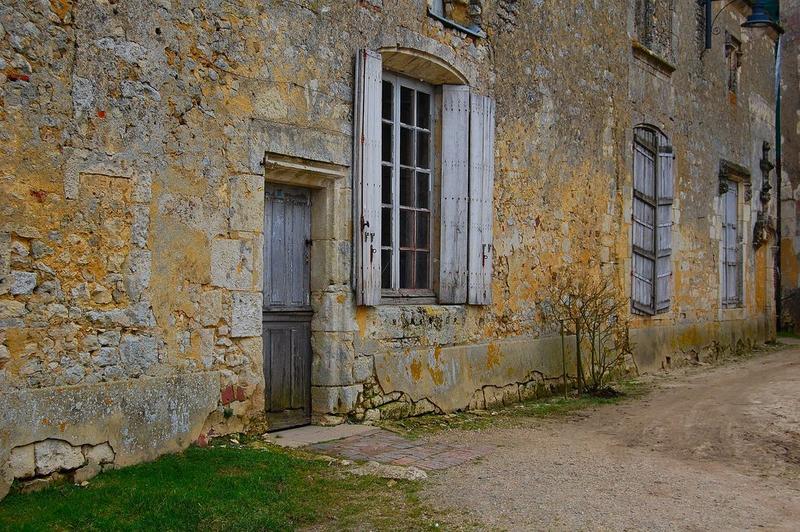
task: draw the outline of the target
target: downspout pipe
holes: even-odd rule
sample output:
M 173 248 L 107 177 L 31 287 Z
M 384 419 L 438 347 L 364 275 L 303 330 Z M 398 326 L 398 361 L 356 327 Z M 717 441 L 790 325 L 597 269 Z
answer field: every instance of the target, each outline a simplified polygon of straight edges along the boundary
M 705 0 L 705 49 L 708 50 L 712 48 L 712 0 Z
M 782 64 L 781 43 L 782 37 L 779 33 L 775 47 L 775 163 L 777 196 L 776 217 L 776 243 L 775 272 L 775 296 L 776 330 L 782 330 L 782 272 L 781 268 L 782 252 L 782 199 L 781 195 L 782 181 L 782 147 L 781 114 L 781 100 Z

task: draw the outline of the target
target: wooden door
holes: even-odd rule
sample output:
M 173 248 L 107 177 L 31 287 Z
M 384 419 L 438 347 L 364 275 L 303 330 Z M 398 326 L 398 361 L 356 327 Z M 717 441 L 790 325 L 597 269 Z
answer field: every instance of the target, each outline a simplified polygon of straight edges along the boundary
M 273 185 L 267 185 L 265 201 L 264 264 L 263 288 L 264 292 L 263 337 L 266 413 L 270 431 L 310 423 L 311 350 L 310 333 L 311 312 L 309 291 L 310 219 L 310 192 L 306 189 Z

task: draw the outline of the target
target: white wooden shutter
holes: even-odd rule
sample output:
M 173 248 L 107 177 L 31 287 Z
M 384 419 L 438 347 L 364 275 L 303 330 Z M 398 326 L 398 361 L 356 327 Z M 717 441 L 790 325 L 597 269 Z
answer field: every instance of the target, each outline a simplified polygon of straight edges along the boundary
M 379 304 L 381 292 L 381 150 L 381 118 L 382 66 L 380 54 L 369 50 L 358 50 L 356 61 L 355 104 L 354 113 L 354 150 L 353 173 L 354 221 L 355 282 L 357 304 L 372 306 Z
M 727 192 L 721 198 L 723 213 L 723 284 L 722 288 L 723 296 L 723 303 L 728 306 L 736 306 L 741 300 L 741 286 L 742 255 L 741 251 L 740 230 L 738 222 L 738 183 L 729 180 Z
M 669 310 L 672 294 L 672 214 L 674 191 L 674 155 L 672 147 L 660 147 L 658 155 L 657 174 L 657 203 L 656 266 L 656 312 Z
M 443 85 L 442 127 L 441 230 L 439 298 L 440 303 L 463 304 L 467 302 L 467 270 L 469 173 L 470 95 L 468 86 Z
M 650 314 L 655 313 L 655 217 L 656 213 L 655 166 L 655 161 L 651 152 L 636 142 L 634 153 L 634 181 L 632 251 L 632 306 L 638 311 Z
M 472 94 L 470 100 L 470 140 L 469 211 L 468 304 L 485 305 L 491 304 L 492 297 L 491 286 L 492 276 L 493 208 L 494 158 L 495 102 L 489 97 Z

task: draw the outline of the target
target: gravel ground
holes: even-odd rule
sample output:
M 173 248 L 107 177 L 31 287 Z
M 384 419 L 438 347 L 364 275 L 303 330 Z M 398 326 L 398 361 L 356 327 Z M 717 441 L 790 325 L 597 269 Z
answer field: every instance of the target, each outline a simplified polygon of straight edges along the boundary
M 481 522 L 481 527 L 517 530 L 740 530 L 745 529 L 800 530 L 800 349 L 795 347 L 718 367 L 679 371 L 654 379 L 654 391 L 643 399 L 595 409 L 564 420 L 527 420 L 522 428 L 456 432 L 435 436 L 433 440 L 497 444 L 498 451 L 477 461 L 434 475 L 425 490 L 426 499 L 437 508 L 464 515 L 465 520 Z

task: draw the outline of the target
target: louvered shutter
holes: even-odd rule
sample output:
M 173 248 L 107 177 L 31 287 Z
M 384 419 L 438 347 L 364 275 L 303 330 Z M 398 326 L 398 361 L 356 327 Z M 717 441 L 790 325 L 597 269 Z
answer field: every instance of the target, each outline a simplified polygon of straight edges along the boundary
M 658 154 L 657 175 L 657 199 L 656 270 L 656 311 L 665 311 L 669 309 L 672 293 L 672 213 L 674 190 L 674 155 L 672 147 L 661 147 Z
M 655 312 L 655 227 L 656 204 L 655 177 L 655 162 L 652 152 L 635 142 L 634 159 L 634 180 L 632 248 L 632 306 L 638 311 L 650 314 Z
M 443 85 L 442 128 L 441 229 L 439 299 L 441 303 L 462 304 L 467 302 L 467 272 L 469 171 L 470 95 L 468 86 Z
M 468 304 L 486 305 L 491 303 L 492 254 L 493 222 L 494 216 L 493 207 L 494 157 L 495 101 L 489 97 L 472 94 L 470 100 L 470 147 L 469 154 L 470 164 L 469 187 L 469 249 L 468 266 L 469 272 L 468 295 Z
M 738 221 L 738 187 L 736 182 L 728 181 L 728 191 L 722 196 L 723 212 L 723 301 L 726 305 L 734 306 L 741 301 L 741 283 L 742 257 Z
M 382 67 L 380 54 L 369 50 L 358 50 L 356 62 L 355 104 L 354 112 L 354 159 L 353 163 L 354 181 L 354 233 L 356 294 L 357 304 L 372 306 L 379 304 L 381 292 L 381 137 L 381 111 Z

